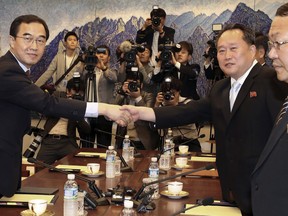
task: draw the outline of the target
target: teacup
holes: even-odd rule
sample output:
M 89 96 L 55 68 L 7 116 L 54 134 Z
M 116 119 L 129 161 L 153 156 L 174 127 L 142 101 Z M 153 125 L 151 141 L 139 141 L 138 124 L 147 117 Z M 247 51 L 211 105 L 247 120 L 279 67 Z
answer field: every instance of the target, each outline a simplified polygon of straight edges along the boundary
M 168 193 L 175 195 L 177 195 L 182 191 L 183 187 L 183 183 L 182 182 L 178 182 L 177 181 L 173 182 L 168 182 Z
M 98 173 L 100 169 L 100 164 L 98 163 L 88 163 L 87 165 L 87 169 L 89 173 L 94 174 Z
M 179 145 L 178 149 L 179 147 L 179 152 L 182 154 L 187 154 L 189 149 L 189 146 L 185 145 Z
M 29 209 L 38 216 L 39 215 L 43 214 L 46 210 L 47 206 L 47 201 L 43 199 L 33 199 L 28 202 Z
M 175 159 L 176 161 L 176 165 L 181 168 L 185 167 L 186 166 L 188 162 L 188 158 L 184 157 L 179 157 Z

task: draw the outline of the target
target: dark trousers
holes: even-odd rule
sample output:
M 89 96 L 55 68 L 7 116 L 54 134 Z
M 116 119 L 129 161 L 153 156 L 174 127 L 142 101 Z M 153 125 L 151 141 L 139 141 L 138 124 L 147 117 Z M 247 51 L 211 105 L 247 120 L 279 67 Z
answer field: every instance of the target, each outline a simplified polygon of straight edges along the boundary
M 55 161 L 60 159 L 71 153 L 75 152 L 78 148 L 76 141 L 72 139 L 74 138 L 66 138 L 56 139 L 49 137 L 45 138 L 44 138 L 40 146 L 40 149 L 37 155 L 37 160 L 43 161 L 45 163 L 49 164 L 53 164 Z

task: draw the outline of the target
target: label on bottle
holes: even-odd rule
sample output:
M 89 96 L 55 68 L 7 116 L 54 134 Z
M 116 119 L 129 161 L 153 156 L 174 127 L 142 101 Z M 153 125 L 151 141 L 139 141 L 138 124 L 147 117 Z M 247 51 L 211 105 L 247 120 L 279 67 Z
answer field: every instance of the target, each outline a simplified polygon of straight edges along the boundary
M 106 162 L 114 162 L 115 160 L 115 155 L 113 154 L 108 154 L 106 158 Z
M 149 177 L 154 178 L 158 178 L 159 176 L 159 169 L 157 169 L 149 168 Z
M 65 189 L 64 192 L 64 199 L 75 199 L 77 198 L 78 190 L 77 188 L 68 188 L 70 189 Z

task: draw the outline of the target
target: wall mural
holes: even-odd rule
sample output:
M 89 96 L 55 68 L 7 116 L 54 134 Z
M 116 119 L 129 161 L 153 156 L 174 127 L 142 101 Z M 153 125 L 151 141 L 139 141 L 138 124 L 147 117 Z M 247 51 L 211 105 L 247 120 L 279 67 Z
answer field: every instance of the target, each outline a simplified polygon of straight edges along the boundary
M 218 23 L 241 23 L 251 27 L 257 32 L 267 33 L 277 8 L 286 1 L 261 0 L 248 0 L 244 2 L 232 0 L 224 0 L 220 1 L 214 0 L 180 0 L 176 1 L 166 0 L 159 1 L 151 0 L 126 1 L 106 0 L 107 1 L 95 0 L 65 0 L 61 1 L 53 0 L 9 0 L 11 1 L 0 0 L 0 54 L 4 55 L 9 48 L 8 39 L 9 27 L 14 18 L 22 14 L 35 14 L 46 20 L 51 32 L 51 34 L 43 57 L 39 63 L 32 68 L 32 79 L 35 80 L 44 72 L 54 57 L 58 50 L 59 44 L 67 31 L 74 31 L 79 35 L 81 47 L 96 46 L 105 44 L 110 47 L 112 55 L 112 65 L 117 68 L 117 62 L 115 51 L 118 45 L 123 41 L 127 39 L 134 40 L 138 29 L 143 25 L 144 21 L 149 15 L 153 5 L 158 5 L 167 12 L 166 25 L 172 27 L 176 30 L 175 39 L 175 43 L 184 40 L 191 42 L 194 48 L 193 59 L 193 63 L 198 63 L 202 65 L 204 60 L 203 55 L 208 40 L 212 39 L 216 35 L 212 30 L 212 25 Z M 207 81 L 202 72 L 198 79 L 198 91 L 201 96 L 207 95 Z

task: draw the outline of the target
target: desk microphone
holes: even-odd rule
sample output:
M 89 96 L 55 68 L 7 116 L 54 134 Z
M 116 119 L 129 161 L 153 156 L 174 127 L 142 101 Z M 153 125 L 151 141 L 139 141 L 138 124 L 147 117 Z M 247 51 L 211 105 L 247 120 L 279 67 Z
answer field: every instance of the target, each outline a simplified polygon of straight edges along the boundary
M 142 184 L 141 188 L 138 190 L 134 197 L 134 200 L 138 201 L 140 197 L 141 193 L 142 194 L 145 187 L 148 186 L 155 184 L 157 184 L 168 180 L 175 179 L 175 178 L 185 176 L 189 174 L 204 170 L 207 170 L 214 169 L 214 166 L 212 165 L 207 165 L 207 166 L 196 169 L 195 169 L 185 172 L 175 175 L 164 178 L 154 181 L 147 183 Z
M 190 139 L 186 141 L 174 146 L 174 147 L 166 149 L 163 148 L 161 152 L 156 156 L 157 158 L 157 160 L 158 162 L 162 154 L 164 154 L 164 153 L 173 149 L 180 146 L 181 145 L 183 145 L 195 140 L 199 139 L 200 138 L 204 138 L 205 136 L 205 134 L 202 134 L 198 136 L 198 137 Z
M 115 150 L 117 153 L 123 165 L 123 167 L 121 167 L 121 171 L 124 172 L 133 172 L 133 170 L 127 163 L 120 152 L 119 151 L 115 149 Z M 76 137 L 76 140 L 78 140 L 86 142 L 93 144 L 99 145 L 99 146 L 107 149 L 108 147 L 104 145 L 97 143 L 86 140 L 79 137 Z
M 102 193 L 102 192 L 97 186 L 94 180 L 90 180 L 80 175 L 75 174 L 75 176 L 76 178 L 88 183 L 88 185 L 90 189 L 98 198 L 97 200 L 91 200 L 91 196 L 87 193 L 84 198 L 91 207 L 95 209 L 97 205 L 101 206 L 110 205 L 110 202 L 106 199 Z M 53 166 L 40 161 L 32 157 L 30 157 L 29 159 L 28 157 L 28 162 L 33 163 L 52 170 L 55 171 L 66 174 L 66 175 L 71 173 L 70 172 L 64 171 Z
M 143 157 L 143 155 L 139 152 L 138 151 L 133 141 L 131 139 L 130 142 L 134 148 L 134 157 Z M 101 130 L 96 128 L 95 130 L 99 132 L 107 134 L 123 139 L 125 139 L 125 137 L 115 134 Z
M 212 205 L 214 203 L 214 199 L 211 197 L 207 197 L 209 198 L 205 198 L 201 200 L 197 200 L 197 203 L 196 204 L 192 206 L 187 208 L 183 208 L 183 209 L 171 215 L 174 216 L 175 216 L 190 209 L 191 209 L 201 206 Z

